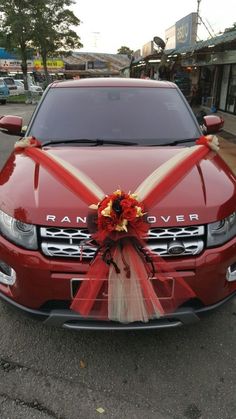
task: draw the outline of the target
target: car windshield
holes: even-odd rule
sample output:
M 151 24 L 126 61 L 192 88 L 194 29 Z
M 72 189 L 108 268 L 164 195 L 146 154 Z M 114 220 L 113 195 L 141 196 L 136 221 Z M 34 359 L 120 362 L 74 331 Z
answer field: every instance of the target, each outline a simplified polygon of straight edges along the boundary
M 178 90 L 174 88 L 126 87 L 58 87 L 50 89 L 39 107 L 27 133 L 34 136 L 42 141 L 75 140 L 82 139 L 95 140 L 134 141 L 140 145 L 159 145 L 185 139 L 196 139 L 200 134 L 199 128 L 184 100 Z

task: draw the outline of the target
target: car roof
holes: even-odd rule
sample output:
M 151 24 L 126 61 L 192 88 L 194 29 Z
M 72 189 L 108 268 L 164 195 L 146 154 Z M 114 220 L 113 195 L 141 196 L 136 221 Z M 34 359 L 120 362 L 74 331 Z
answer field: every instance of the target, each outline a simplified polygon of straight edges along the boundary
M 14 80 L 15 79 L 11 76 L 2 76 L 3 79 L 10 79 Z
M 53 82 L 50 86 L 52 88 L 75 87 L 147 87 L 172 88 L 176 88 L 176 85 L 174 83 L 166 81 L 160 81 L 143 79 L 121 78 L 85 78 L 85 79 L 62 81 L 57 81 Z

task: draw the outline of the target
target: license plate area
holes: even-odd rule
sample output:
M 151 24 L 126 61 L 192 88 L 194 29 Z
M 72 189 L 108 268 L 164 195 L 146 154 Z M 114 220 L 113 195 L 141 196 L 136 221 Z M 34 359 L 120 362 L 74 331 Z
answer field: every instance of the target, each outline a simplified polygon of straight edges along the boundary
M 156 277 L 149 278 L 149 280 L 152 284 L 156 294 L 160 300 L 166 300 L 171 299 L 174 297 L 175 285 L 175 279 L 172 277 L 166 277 L 164 282 L 159 280 L 158 277 L 154 276 Z M 89 281 L 92 288 L 93 284 L 93 280 L 89 280 L 86 278 L 72 278 L 70 283 L 71 289 L 71 297 L 74 299 L 79 289 L 84 281 Z M 100 295 L 99 301 L 100 300 L 107 299 L 108 295 L 108 282 L 107 278 L 105 279 L 101 279 L 102 282 L 105 289 Z

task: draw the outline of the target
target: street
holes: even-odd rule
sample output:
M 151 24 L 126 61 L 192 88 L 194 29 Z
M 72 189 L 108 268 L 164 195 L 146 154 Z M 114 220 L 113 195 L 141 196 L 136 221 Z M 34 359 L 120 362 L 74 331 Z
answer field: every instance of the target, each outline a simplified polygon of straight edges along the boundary
M 85 331 L 77 332 L 50 328 L 23 315 L 0 301 L 0 373 L 0 419 L 92 419 L 96 418 L 137 419 L 236 419 L 236 397 L 235 393 L 236 373 L 236 332 L 236 300 L 232 300 L 197 324 L 176 329 L 153 331 L 117 332 Z M 8 104 L 0 107 L 0 114 L 13 114 L 24 117 L 24 124 L 29 121 L 34 105 L 18 105 Z M 0 166 L 2 167 L 17 137 L 12 137 L 0 132 Z

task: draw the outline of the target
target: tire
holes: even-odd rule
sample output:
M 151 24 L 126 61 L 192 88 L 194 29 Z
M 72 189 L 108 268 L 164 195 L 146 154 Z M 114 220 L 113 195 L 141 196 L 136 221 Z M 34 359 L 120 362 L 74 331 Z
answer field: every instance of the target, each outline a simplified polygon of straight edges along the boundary
M 7 104 L 6 103 L 6 99 L 2 100 L 0 100 L 0 103 L 3 105 Z

